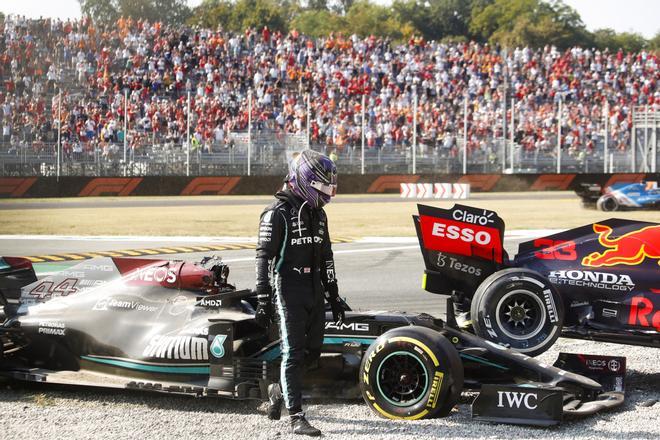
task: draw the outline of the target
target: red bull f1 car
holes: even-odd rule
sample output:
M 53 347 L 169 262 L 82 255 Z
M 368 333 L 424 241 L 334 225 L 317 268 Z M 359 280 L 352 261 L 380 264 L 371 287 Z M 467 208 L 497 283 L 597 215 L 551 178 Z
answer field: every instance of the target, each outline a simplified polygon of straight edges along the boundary
M 238 290 L 228 282 L 229 268 L 219 260 L 207 258 L 197 263 L 148 259 L 102 258 L 85 261 L 58 273 L 38 280 L 28 259 L 0 258 L 0 294 L 4 308 L 0 330 L 0 374 L 15 380 L 129 389 L 200 396 L 268 400 L 267 387 L 277 380 L 281 355 L 276 326 L 266 330 L 255 323 L 256 296 L 251 290 Z M 559 423 L 563 416 L 587 415 L 622 404 L 624 393 L 625 358 L 617 357 L 561 354 L 554 367 L 458 328 L 451 313 L 446 321 L 423 313 L 352 311 L 345 303 L 346 317 L 342 323 L 332 322 L 332 314 L 328 309 L 322 356 L 306 374 L 306 388 L 308 396 L 347 398 L 362 397 L 375 413 L 391 419 L 416 419 L 449 415 L 464 389 L 480 391 L 472 406 L 473 416 L 479 420 L 547 426 Z M 478 232 L 477 241 L 483 241 L 484 235 Z
M 603 189 L 599 184 L 583 184 L 575 191 L 580 196 L 585 207 L 594 208 L 603 211 L 636 210 L 647 209 L 656 210 L 660 209 L 660 189 L 657 181 L 647 181 L 635 183 L 616 183 Z
M 655 347 L 660 347 L 660 224 L 618 219 L 610 219 L 522 243 L 516 256 L 510 260 L 503 247 L 504 222 L 495 212 L 459 205 L 447 210 L 421 205 L 415 223 L 426 266 L 424 286 L 429 292 L 454 296 L 454 311 L 460 324 L 480 337 L 534 356 L 546 351 L 559 336 Z

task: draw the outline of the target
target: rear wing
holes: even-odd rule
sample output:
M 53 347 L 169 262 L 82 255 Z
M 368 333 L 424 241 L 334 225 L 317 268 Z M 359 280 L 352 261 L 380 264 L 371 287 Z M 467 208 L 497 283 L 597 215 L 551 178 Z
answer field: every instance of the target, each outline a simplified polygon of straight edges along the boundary
M 432 293 L 450 295 L 455 292 L 465 292 L 471 295 L 484 279 L 504 266 L 506 262 L 506 254 L 503 248 L 504 222 L 495 212 L 457 204 L 449 209 L 418 205 L 419 215 L 413 216 L 415 226 L 425 265 L 425 270 L 422 287 Z

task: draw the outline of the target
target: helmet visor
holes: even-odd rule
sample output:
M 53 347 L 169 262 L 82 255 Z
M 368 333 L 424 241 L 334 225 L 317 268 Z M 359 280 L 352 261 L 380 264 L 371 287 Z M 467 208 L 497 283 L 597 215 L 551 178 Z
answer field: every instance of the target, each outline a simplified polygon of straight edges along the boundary
M 311 187 L 322 193 L 332 197 L 336 195 L 337 185 L 335 184 L 325 184 L 321 182 L 312 180 L 310 184 Z

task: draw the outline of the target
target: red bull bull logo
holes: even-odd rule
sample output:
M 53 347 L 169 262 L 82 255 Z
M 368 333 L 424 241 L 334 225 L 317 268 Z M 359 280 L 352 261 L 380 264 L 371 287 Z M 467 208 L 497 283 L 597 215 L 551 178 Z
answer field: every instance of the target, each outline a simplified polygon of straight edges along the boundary
M 602 252 L 595 252 L 583 258 L 582 265 L 592 267 L 600 267 L 622 265 L 639 265 L 647 259 L 657 259 L 660 266 L 660 225 L 655 225 L 647 226 L 638 230 L 629 232 L 616 238 L 611 238 L 612 228 L 606 225 L 594 224 L 593 229 L 598 236 L 598 240 L 601 245 L 608 249 Z

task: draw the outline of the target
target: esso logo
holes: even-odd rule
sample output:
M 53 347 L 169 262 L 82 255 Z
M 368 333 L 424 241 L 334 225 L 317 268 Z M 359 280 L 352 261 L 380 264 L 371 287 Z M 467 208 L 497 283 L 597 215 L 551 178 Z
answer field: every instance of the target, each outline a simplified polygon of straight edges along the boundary
M 439 237 L 445 237 L 452 240 L 460 240 L 466 243 L 476 243 L 483 246 L 490 244 L 492 240 L 491 234 L 485 231 L 475 231 L 474 229 L 467 227 L 463 227 L 456 225 L 447 225 L 443 223 L 436 223 L 433 224 L 432 235 Z

